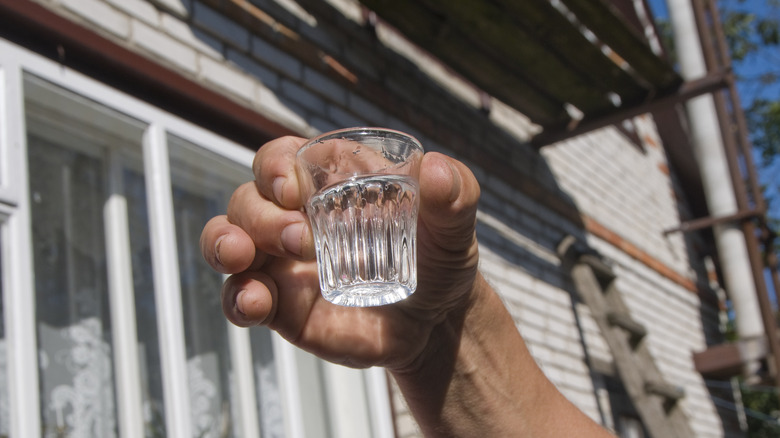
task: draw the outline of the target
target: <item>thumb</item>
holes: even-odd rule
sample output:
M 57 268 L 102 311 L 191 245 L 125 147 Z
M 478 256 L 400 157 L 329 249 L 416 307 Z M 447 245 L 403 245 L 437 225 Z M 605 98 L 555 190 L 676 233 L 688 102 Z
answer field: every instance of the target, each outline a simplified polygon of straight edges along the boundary
M 420 177 L 420 223 L 424 229 L 420 230 L 437 246 L 448 251 L 462 251 L 470 249 L 475 243 L 474 235 L 475 231 L 477 205 L 480 194 L 479 184 L 469 168 L 458 161 L 439 153 L 431 152 L 425 155 L 421 164 Z

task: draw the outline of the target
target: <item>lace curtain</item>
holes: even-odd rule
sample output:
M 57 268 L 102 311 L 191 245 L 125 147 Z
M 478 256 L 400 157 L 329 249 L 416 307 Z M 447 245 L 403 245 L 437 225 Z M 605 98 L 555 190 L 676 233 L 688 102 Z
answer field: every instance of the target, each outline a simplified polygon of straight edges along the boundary
M 98 157 L 60 148 L 40 138 L 29 136 L 29 160 L 32 177 L 30 181 L 39 358 L 39 367 L 43 408 L 41 414 L 44 437 L 116 437 L 116 421 L 114 385 L 112 370 L 112 350 L 106 279 L 106 265 L 102 210 L 106 197 L 102 159 Z
M 238 383 L 233 376 L 226 319 L 222 315 L 220 293 L 223 277 L 211 269 L 200 255 L 199 240 L 201 231 L 207 220 L 214 216 L 225 212 L 227 200 L 239 181 L 230 181 L 229 177 L 235 174 L 219 164 L 223 161 L 218 156 L 206 153 L 193 144 L 174 136 L 169 136 L 168 141 L 171 155 L 172 191 L 174 205 L 185 334 L 185 342 L 188 361 L 188 378 L 191 397 L 194 435 L 211 438 L 238 437 L 238 431 L 232 426 L 238 423 L 235 401 Z M 283 437 L 282 411 L 270 335 L 267 330 L 257 329 L 251 334 L 261 429 L 264 437 Z

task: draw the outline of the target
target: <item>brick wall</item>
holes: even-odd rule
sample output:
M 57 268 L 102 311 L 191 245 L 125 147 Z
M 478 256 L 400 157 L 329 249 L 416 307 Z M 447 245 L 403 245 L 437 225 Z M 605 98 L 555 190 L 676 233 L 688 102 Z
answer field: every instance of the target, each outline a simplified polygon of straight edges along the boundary
M 360 125 L 379 125 L 406 131 L 418 137 L 429 150 L 441 151 L 467 162 L 483 186 L 478 227 L 482 270 L 502 295 L 538 363 L 562 392 L 596 420 L 610 414 L 603 402 L 604 385 L 586 366 L 586 357 L 608 363 L 612 358 L 586 307 L 577 301 L 569 278 L 562 272 L 554 247 L 565 235 L 575 235 L 606 256 L 614 265 L 634 316 L 650 328 L 648 343 L 670 382 L 686 387 L 684 405 L 699 436 L 722 436 L 722 428 L 701 378 L 694 371 L 690 353 L 705 348 L 705 334 L 717 327 L 717 309 L 700 301 L 696 293 L 702 269 L 700 260 L 690 257 L 692 245 L 682 234 L 664 235 L 663 231 L 678 224 L 685 205 L 677 191 L 651 117 L 634 119 L 638 144 L 613 127 L 546 148 L 540 155 L 524 143 L 539 129 L 519 113 L 484 95 L 381 24 L 370 27 L 363 10 L 352 0 L 254 0 L 249 2 L 208 0 L 35 0 L 53 10 L 277 122 L 306 137 L 330 129 Z M 396 393 L 397 425 L 400 436 L 416 436 L 414 423 Z

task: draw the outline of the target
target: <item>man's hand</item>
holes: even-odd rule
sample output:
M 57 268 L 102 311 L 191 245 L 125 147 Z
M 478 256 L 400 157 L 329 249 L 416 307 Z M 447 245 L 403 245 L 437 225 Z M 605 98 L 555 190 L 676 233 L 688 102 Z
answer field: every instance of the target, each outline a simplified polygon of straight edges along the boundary
M 418 289 L 410 298 L 392 305 L 366 308 L 346 308 L 329 303 L 320 296 L 310 224 L 302 209 L 305 200 L 301 198 L 295 166 L 295 155 L 306 139 L 285 137 L 267 143 L 257 152 L 253 166 L 255 181 L 243 185 L 234 192 L 229 204 L 227 215 L 213 218 L 204 228 L 201 239 L 202 254 L 215 270 L 231 275 L 222 288 L 223 310 L 228 319 L 238 326 L 266 325 L 294 344 L 329 361 L 355 367 L 384 366 L 394 370 L 408 369 L 428 350 L 433 329 L 453 314 L 462 314 L 473 300 L 478 259 L 475 225 L 479 186 L 473 175 L 463 164 L 438 153 L 426 153 L 421 165 L 418 231 Z

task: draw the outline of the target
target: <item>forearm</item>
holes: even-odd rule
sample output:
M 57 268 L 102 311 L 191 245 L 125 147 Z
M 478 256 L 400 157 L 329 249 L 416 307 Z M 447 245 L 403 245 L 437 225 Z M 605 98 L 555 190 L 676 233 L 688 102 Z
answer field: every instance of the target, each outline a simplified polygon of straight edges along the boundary
M 459 437 L 488 436 L 598 436 L 606 433 L 564 398 L 543 374 L 533 359 L 516 329 L 512 319 L 497 295 L 482 277 L 478 276 L 471 304 L 458 317 L 452 316 L 433 331 L 427 350 L 412 370 L 395 371 L 393 374 L 411 409 L 426 436 Z

